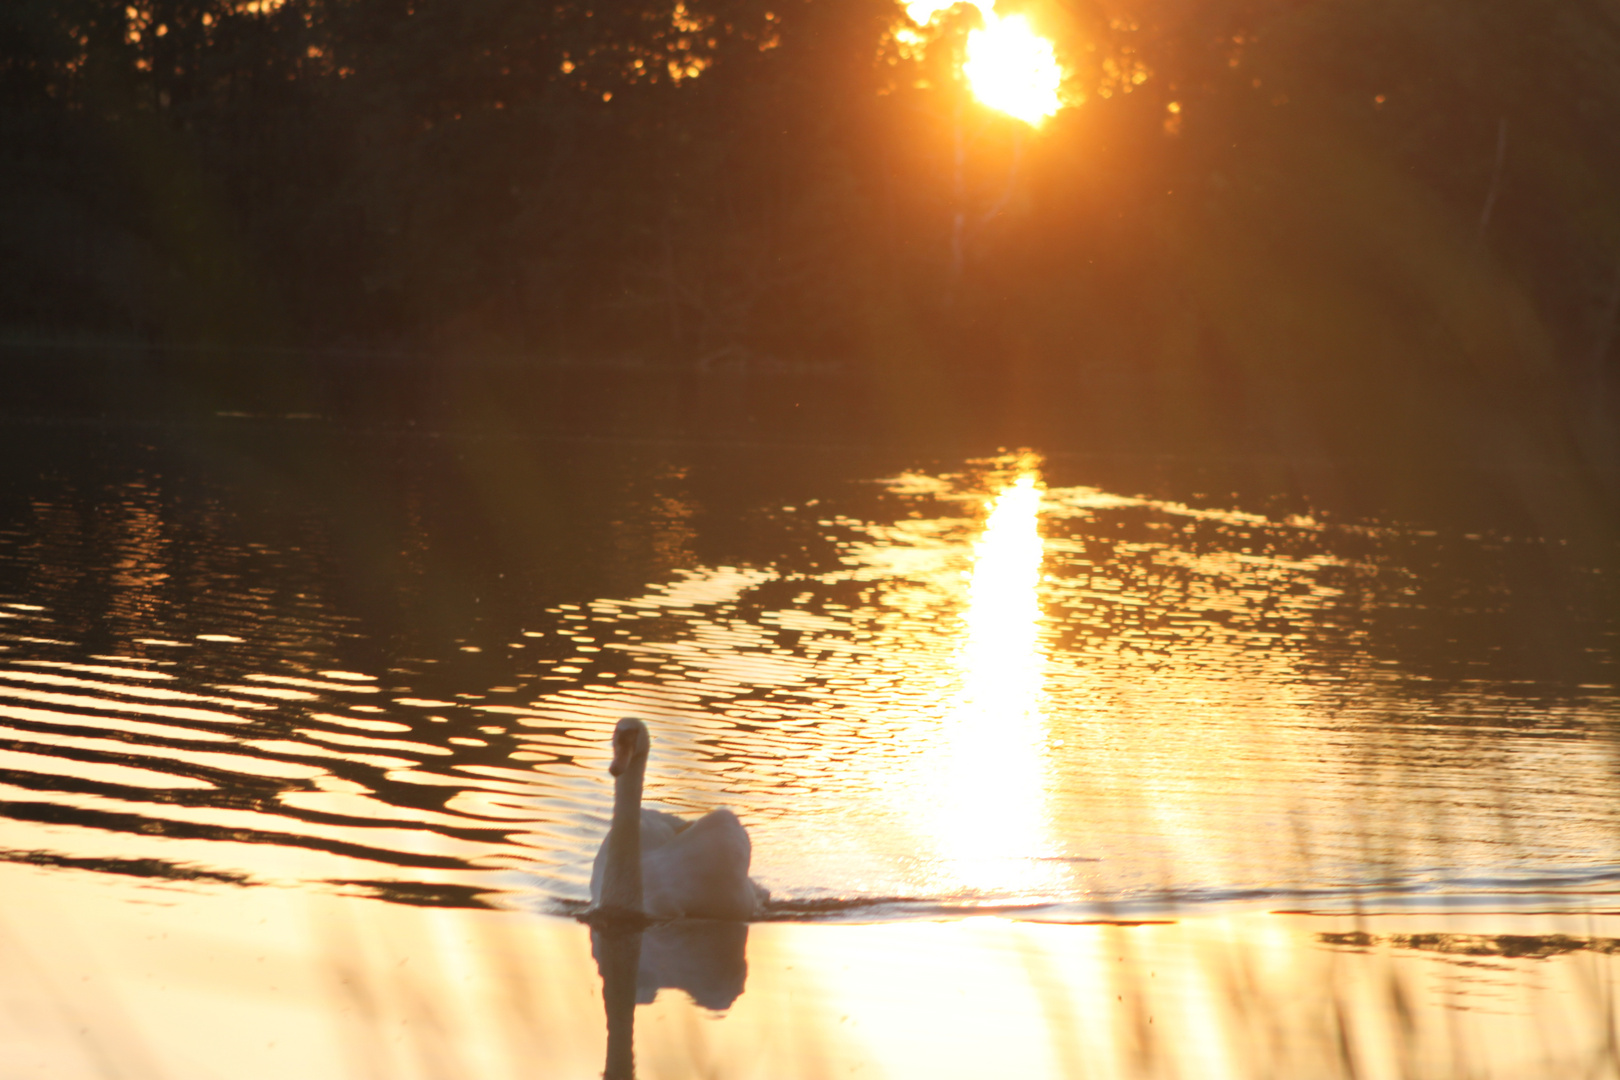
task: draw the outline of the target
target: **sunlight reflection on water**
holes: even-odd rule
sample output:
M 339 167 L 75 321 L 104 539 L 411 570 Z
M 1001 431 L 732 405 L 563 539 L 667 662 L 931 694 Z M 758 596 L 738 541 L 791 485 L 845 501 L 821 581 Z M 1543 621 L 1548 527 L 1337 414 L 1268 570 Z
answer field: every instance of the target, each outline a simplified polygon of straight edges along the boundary
M 1049 851 L 1046 794 L 1051 783 L 1040 702 L 1045 663 L 1038 639 L 1040 616 L 1038 589 L 1043 551 L 1038 529 L 1040 491 L 1032 465 L 1024 465 L 1013 482 L 994 493 L 981 534 L 974 543 L 959 658 L 962 685 L 949 709 L 935 753 L 945 764 L 938 788 L 940 798 L 932 818 L 938 845 L 950 864 L 953 881 L 940 892 L 1007 890 L 1026 895 L 1051 895 L 1039 859 Z M 927 786 L 908 791 L 912 802 L 927 812 L 932 803 Z

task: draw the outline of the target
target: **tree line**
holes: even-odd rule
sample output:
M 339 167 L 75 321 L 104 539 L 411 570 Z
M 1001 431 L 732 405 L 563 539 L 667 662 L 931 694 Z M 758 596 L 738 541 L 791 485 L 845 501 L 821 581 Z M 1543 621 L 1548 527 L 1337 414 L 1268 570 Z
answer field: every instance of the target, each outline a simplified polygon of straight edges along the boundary
M 1462 396 L 1485 410 L 1568 409 L 1611 392 L 1620 288 L 1620 4 L 1606 0 L 1033 0 L 1023 10 L 1058 47 L 1069 106 L 1036 130 L 975 104 L 956 67 L 974 12 L 962 5 L 921 29 L 888 0 L 13 0 L 0 11 L 0 323 L 14 334 L 93 334 L 157 343 L 332 345 L 675 365 L 841 363 L 911 387 L 1021 381 L 1035 393 L 1108 395 L 1201 414 L 1266 415 L 1279 438 L 1306 437 L 1325 409 L 1343 427 Z

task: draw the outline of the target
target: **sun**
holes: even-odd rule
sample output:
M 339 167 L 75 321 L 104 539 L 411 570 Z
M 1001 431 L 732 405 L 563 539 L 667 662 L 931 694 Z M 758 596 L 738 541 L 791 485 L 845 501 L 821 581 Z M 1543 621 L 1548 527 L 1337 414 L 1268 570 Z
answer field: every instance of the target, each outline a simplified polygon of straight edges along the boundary
M 969 31 L 962 71 L 975 98 L 983 104 L 1035 126 L 1056 113 L 1062 106 L 1059 90 L 1064 75 L 1051 42 L 1033 31 L 1024 15 L 998 16 L 990 5 L 973 3 L 981 15 L 983 27 Z M 937 14 L 954 6 L 954 2 L 943 3 L 938 0 L 915 0 L 906 7 L 908 18 L 923 26 Z
M 1022 15 L 998 17 L 986 11 L 984 28 L 969 32 L 963 71 L 976 98 L 984 104 L 1035 126 L 1058 111 L 1061 105 L 1058 91 L 1062 80 L 1062 70 L 1056 59 L 1052 43 L 1034 32 Z

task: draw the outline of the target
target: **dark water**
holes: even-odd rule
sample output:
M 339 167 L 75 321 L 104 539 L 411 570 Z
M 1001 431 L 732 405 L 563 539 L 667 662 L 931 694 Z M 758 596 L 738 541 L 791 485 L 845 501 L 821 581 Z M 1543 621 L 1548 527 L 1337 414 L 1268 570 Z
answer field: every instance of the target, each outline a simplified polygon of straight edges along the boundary
M 775 894 L 775 916 L 911 915 L 978 907 L 1059 919 L 1249 898 L 1297 908 L 1620 891 L 1620 813 L 1615 804 L 1617 595 L 1613 538 L 1536 476 L 1413 480 L 1392 465 L 1079 454 L 1052 448 L 906 449 L 717 429 L 670 436 L 375 423 L 280 415 L 8 421 L 0 436 L 0 857 L 122 875 L 356 893 L 409 904 L 567 909 L 581 901 L 610 800 L 605 736 L 621 714 L 647 717 L 655 738 L 647 800 L 677 812 L 731 805 L 754 832 L 755 874 Z

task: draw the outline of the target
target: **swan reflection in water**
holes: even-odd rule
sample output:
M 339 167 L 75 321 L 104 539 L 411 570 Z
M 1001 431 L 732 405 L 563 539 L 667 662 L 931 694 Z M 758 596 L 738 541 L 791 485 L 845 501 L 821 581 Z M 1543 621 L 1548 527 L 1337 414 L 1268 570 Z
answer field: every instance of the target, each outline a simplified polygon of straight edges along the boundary
M 615 794 L 612 822 L 594 863 L 591 886 L 593 907 L 583 918 L 592 925 L 592 949 L 602 981 L 608 1028 L 606 1080 L 626 1080 L 634 1075 L 633 1031 L 635 1005 L 651 1003 L 661 988 L 683 989 L 699 1006 L 718 1011 L 728 1008 L 743 991 L 746 974 L 747 919 L 761 913 L 768 893 L 748 877 L 752 846 L 746 830 L 730 810 L 717 810 L 693 822 L 640 806 L 651 737 L 643 721 L 627 717 L 619 722 L 613 735 Z
M 696 1005 L 718 1012 L 729 1008 L 743 992 L 747 975 L 746 953 L 747 923 L 710 920 L 682 920 L 643 928 L 627 919 L 597 919 L 591 930 L 592 951 L 603 983 L 603 998 L 608 1028 L 606 1080 L 628 1080 L 634 1076 L 634 1015 L 637 1004 L 651 1004 L 663 988 L 685 991 Z

